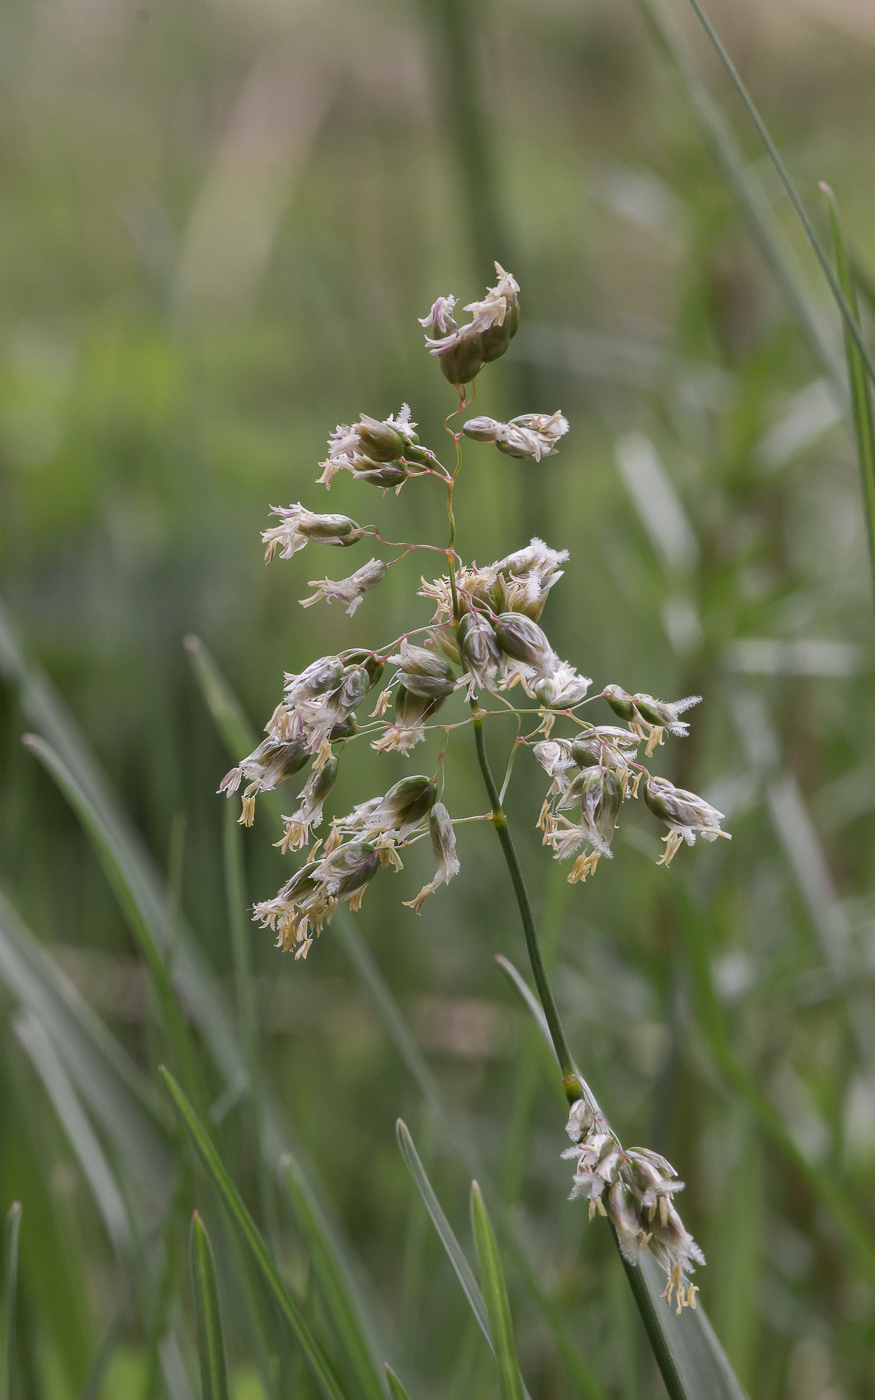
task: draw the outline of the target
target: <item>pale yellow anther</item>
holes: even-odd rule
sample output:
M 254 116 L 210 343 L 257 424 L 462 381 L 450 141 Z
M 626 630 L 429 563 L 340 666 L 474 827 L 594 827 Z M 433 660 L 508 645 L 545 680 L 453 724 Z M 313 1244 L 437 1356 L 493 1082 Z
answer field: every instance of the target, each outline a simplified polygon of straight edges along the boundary
M 648 739 L 646 750 L 646 756 L 650 757 L 658 746 L 663 743 L 664 731 L 662 727 L 656 726 L 651 729 Z

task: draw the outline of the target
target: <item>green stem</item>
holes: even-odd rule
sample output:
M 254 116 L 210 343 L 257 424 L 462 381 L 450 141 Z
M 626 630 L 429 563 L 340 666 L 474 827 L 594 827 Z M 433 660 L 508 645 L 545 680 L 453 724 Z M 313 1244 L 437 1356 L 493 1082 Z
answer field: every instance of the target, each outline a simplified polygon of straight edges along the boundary
M 871 355 L 862 331 L 804 206 L 780 154 L 733 61 L 704 10 L 700 0 L 689 0 L 693 9 L 738 93 L 769 155 L 812 248 L 841 315 L 846 333 L 853 341 L 869 377 L 875 385 L 875 360 Z
M 523 927 L 529 959 L 539 999 L 544 1012 L 563 1078 L 563 1086 L 570 1103 L 581 1097 L 581 1085 L 574 1066 L 547 975 L 528 894 L 519 861 L 508 826 L 507 818 L 488 760 L 483 729 L 483 715 L 476 703 L 472 701 L 473 726 L 478 760 L 492 808 L 492 821 L 498 835 L 511 878 Z

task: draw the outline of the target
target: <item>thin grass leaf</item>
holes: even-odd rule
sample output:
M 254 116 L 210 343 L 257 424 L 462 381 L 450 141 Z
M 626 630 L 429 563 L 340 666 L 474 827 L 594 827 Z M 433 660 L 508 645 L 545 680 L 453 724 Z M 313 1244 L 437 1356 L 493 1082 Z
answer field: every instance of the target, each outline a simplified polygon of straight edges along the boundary
M 488 119 L 488 105 L 483 101 L 477 50 L 479 46 L 477 29 L 485 17 L 482 7 L 471 4 L 469 0 L 438 0 L 427 7 L 434 29 L 439 58 L 437 65 L 437 88 L 444 100 L 444 111 L 464 193 L 470 243 L 480 272 L 491 273 L 493 258 L 514 266 L 510 257 L 506 227 L 499 204 L 496 168 Z
M 203 642 L 195 635 L 188 635 L 184 640 L 184 645 L 190 659 L 195 676 L 210 713 L 223 740 L 232 756 L 238 759 L 246 755 L 255 747 L 256 739 L 255 733 L 236 696 L 227 683 L 214 658 Z
M 362 1390 L 369 1400 L 385 1400 L 385 1387 L 364 1320 L 356 1306 L 337 1241 L 331 1235 L 321 1214 L 308 1182 L 294 1156 L 286 1153 L 283 1163 L 287 1188 L 297 1224 L 303 1238 L 309 1261 L 324 1298 L 332 1324 L 351 1364 Z
M 821 1167 L 800 1149 L 787 1127 L 782 1113 L 772 1102 L 762 1087 L 758 1078 L 739 1061 L 731 1044 L 722 1009 L 713 985 L 707 941 L 699 932 L 700 923 L 687 896 L 682 902 L 684 931 L 697 1018 L 705 1034 L 713 1063 L 727 1082 L 743 1095 L 762 1127 L 804 1179 L 841 1228 L 861 1271 L 871 1283 L 875 1282 L 875 1238 L 867 1220 L 849 1194 L 834 1169 Z
M 56 1052 L 40 1021 L 30 1012 L 18 1014 L 14 1023 L 15 1033 L 26 1051 L 54 1108 L 90 1189 L 117 1257 L 125 1261 L 131 1255 L 132 1237 L 123 1197 L 102 1147 Z
M 688 0 L 745 106 L 782 183 L 820 266 L 841 315 L 846 333 L 853 341 L 869 379 L 875 384 L 875 363 L 867 345 L 857 318 L 832 267 L 828 254 L 821 243 L 781 156 L 755 104 L 729 54 L 699 0 Z
M 345 1400 L 322 1349 L 312 1332 L 296 1300 L 280 1274 L 244 1203 L 225 1168 L 210 1137 L 181 1088 L 168 1070 L 162 1068 L 162 1073 L 178 1115 L 188 1134 L 203 1167 L 222 1199 L 232 1224 L 249 1252 L 290 1332 L 297 1342 L 309 1369 L 325 1400 Z
M 665 1273 L 646 1252 L 642 1251 L 639 1263 L 635 1266 L 626 1265 L 626 1271 L 671 1400 L 747 1400 L 746 1394 L 733 1371 L 701 1305 L 692 1310 L 686 1308 L 679 1317 L 675 1309 L 668 1307 L 661 1295 L 665 1285 Z
M 873 591 L 875 596 L 875 423 L 873 417 L 872 388 L 855 339 L 845 326 L 844 340 L 852 402 L 854 425 L 865 513 Z M 859 325 L 859 307 L 855 282 L 851 268 L 845 239 L 834 194 L 828 185 L 821 183 L 820 187 L 825 197 L 832 235 L 837 276 L 847 301 Z
M 398 1377 L 391 1367 L 385 1362 L 384 1368 L 393 1400 L 410 1400 L 408 1393 Z
M 53 778 L 76 812 L 91 838 L 105 871 L 149 969 L 161 1010 L 164 1027 L 183 1078 L 195 1098 L 200 1097 L 202 1082 L 184 1014 L 149 920 L 114 848 L 107 839 L 102 821 L 88 793 L 51 746 L 37 735 L 26 735 L 23 741 Z
M 345 948 L 404 1062 L 423 1092 L 465 1167 L 478 1177 L 483 1188 L 488 1190 L 490 1203 L 500 1226 L 504 1246 L 510 1253 L 515 1266 L 554 1335 L 569 1371 L 581 1393 L 591 1400 L 603 1400 L 604 1393 L 594 1374 L 583 1360 L 569 1338 L 565 1322 L 559 1309 L 541 1286 L 526 1254 L 518 1240 L 512 1223 L 497 1191 L 492 1188 L 475 1149 L 457 1125 L 438 1085 L 411 1036 L 389 988 L 353 922 L 343 911 L 338 911 L 333 927 L 338 930 Z
M 166 888 L 151 856 L 130 821 L 58 693 L 42 670 L 26 658 L 7 610 L 0 601 L 0 674 L 16 689 L 21 709 L 35 729 L 48 740 L 89 800 L 103 837 L 119 866 L 158 947 L 163 950 L 167 942 L 169 909 Z M 230 1083 L 238 1080 L 245 1067 L 219 983 L 200 952 L 188 926 L 180 920 L 174 974 L 182 996 L 223 1078 Z
M 503 954 L 495 955 L 495 962 L 511 983 L 519 994 L 551 1052 L 554 1063 L 556 1059 L 555 1051 L 547 1022 L 542 1007 L 526 981 L 512 963 Z
M 262 1040 L 257 1013 L 257 1000 L 253 972 L 251 942 L 252 930 L 247 915 L 241 829 L 229 803 L 225 811 L 223 850 L 225 885 L 234 970 L 237 1013 L 243 1052 L 248 1072 L 248 1082 L 243 1087 L 249 1091 L 250 1108 L 255 1136 L 262 1149 L 256 1153 L 256 1167 L 261 1213 L 268 1239 L 275 1251 L 279 1233 L 275 1179 L 271 1161 L 266 1150 L 269 1122 L 265 1110 L 265 1082 Z
M 435 1078 L 415 1042 L 389 988 L 352 919 L 345 909 L 339 909 L 331 926 L 336 930 L 342 945 L 356 973 L 372 1000 L 402 1059 L 418 1088 L 458 1150 L 470 1172 L 475 1170 L 477 1159 L 450 1112 Z
M 489 1315 L 484 1298 L 464 1253 L 435 1194 L 418 1154 L 408 1129 L 402 1119 L 397 1119 L 396 1134 L 402 1156 L 424 1203 L 481 1330 L 490 1347 L 494 1349 L 490 1327 Z
M 4 1374 L 4 1400 L 19 1400 L 17 1356 L 17 1305 L 19 1242 L 22 1208 L 20 1202 L 13 1202 L 7 1214 L 4 1227 L 4 1296 L 3 1300 L 4 1330 L 6 1352 Z
M 205 1226 L 196 1210 L 192 1218 L 190 1238 L 190 1266 L 193 1304 L 201 1388 L 201 1400 L 230 1400 L 227 1361 L 212 1247 Z
M 636 0 L 660 49 L 677 74 L 728 184 L 733 192 L 766 265 L 772 272 L 807 339 L 815 361 L 837 386 L 842 386 L 841 366 L 829 341 L 824 335 L 798 260 L 760 185 L 752 174 L 730 126 L 703 79 L 692 51 L 664 0 Z
M 507 1289 L 493 1229 L 478 1184 L 474 1182 L 471 1189 L 471 1217 L 480 1270 L 483 1293 L 487 1309 L 497 1366 L 502 1400 L 523 1400 L 523 1385 L 518 1363 Z
M 138 1285 L 147 1260 L 147 1250 L 160 1235 L 164 1227 L 165 1216 L 156 1222 L 145 1239 L 141 1241 L 128 1273 L 123 1291 L 113 1314 L 107 1324 L 84 1382 L 78 1396 L 78 1400 L 100 1400 L 109 1366 L 119 1341 L 126 1316 L 134 1301 Z
M 39 1020 L 93 1114 L 139 1176 L 161 1200 L 169 1193 L 173 1170 L 164 1128 L 169 1119 L 164 1104 L 131 1058 L 95 1014 L 0 892 L 0 978 L 21 1007 L 26 1008 Z

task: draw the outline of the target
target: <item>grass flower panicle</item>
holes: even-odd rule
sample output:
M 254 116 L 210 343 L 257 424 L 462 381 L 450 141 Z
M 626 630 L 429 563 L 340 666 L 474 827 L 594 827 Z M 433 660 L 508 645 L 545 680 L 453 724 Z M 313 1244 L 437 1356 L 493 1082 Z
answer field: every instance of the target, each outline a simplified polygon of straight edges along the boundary
M 636 758 L 644 740 L 648 757 L 668 734 L 686 736 L 684 714 L 700 697 L 668 702 L 612 684 L 591 696 L 592 680 L 556 652 L 541 621 L 546 602 L 569 556 L 538 539 L 486 566 L 465 562 L 457 552 L 453 494 L 460 468 L 462 436 L 494 443 L 511 456 L 540 460 L 553 455 L 569 425 L 561 413 L 523 415 L 506 423 L 479 416 L 452 432 L 457 464 L 451 473 L 418 439 L 406 404 L 396 417 L 380 420 L 365 415 L 332 433 L 321 480 L 327 486 L 342 469 L 365 481 L 394 486 L 412 475 L 440 480 L 447 493 L 449 545 L 405 543 L 404 553 L 429 548 L 445 555 L 449 573 L 422 579 L 418 594 L 433 605 L 432 618 L 381 649 L 362 648 L 319 658 L 299 674 L 286 674 L 283 698 L 267 725 L 268 737 L 223 780 L 221 790 L 231 794 L 246 777 L 243 820 L 250 824 L 256 792 L 277 785 L 312 760 L 312 767 L 279 845 L 284 853 L 303 849 L 320 823 L 348 744 L 359 735 L 357 712 L 369 691 L 383 683 L 366 730 L 376 751 L 406 755 L 435 729 L 472 726 L 479 763 L 518 903 L 535 981 L 571 1105 L 568 1126 L 575 1171 L 572 1195 L 588 1199 L 590 1212 L 608 1217 L 626 1262 L 634 1265 L 646 1248 L 668 1274 L 665 1297 L 681 1310 L 696 1303 L 689 1275 L 704 1259 L 672 1203 L 682 1184 L 667 1160 L 646 1149 L 623 1150 L 576 1075 L 543 963 L 525 886 L 483 740 L 483 725 L 493 714 L 513 712 L 520 727 L 513 746 L 528 747 L 550 783 L 537 823 L 556 860 L 572 860 L 569 883 L 584 882 L 612 852 L 612 841 L 625 802 L 643 793 L 647 807 L 669 827 L 660 864 L 667 865 L 681 843 L 723 836 L 720 813 L 702 799 L 651 773 Z M 254 917 L 275 932 L 278 945 L 303 960 L 340 903 L 358 910 L 368 885 L 382 867 L 402 871 L 404 847 L 429 835 L 436 863 L 435 874 L 406 905 L 418 916 L 428 898 L 460 871 L 454 820 L 439 793 L 436 775 L 410 775 L 331 820 L 328 838 L 313 845 L 308 859 L 273 898 L 255 905 Z M 464 385 L 507 348 L 519 320 L 518 285 L 497 265 L 498 282 L 481 302 L 469 303 L 470 323 L 456 324 L 454 298 L 439 298 L 423 322 L 432 332 L 426 344 L 464 400 Z M 344 546 L 382 535 L 342 515 L 317 515 L 300 504 L 276 512 L 283 523 L 263 534 L 267 556 L 291 557 L 309 542 Z M 345 580 L 314 580 L 303 606 L 338 598 L 353 617 L 365 592 L 384 579 L 388 565 L 375 555 Z M 471 717 L 443 726 L 434 718 L 456 691 L 464 691 Z M 600 698 L 626 726 L 590 723 L 575 712 Z M 491 712 L 481 701 L 493 695 L 504 708 Z M 516 686 L 521 700 L 512 706 L 506 693 Z

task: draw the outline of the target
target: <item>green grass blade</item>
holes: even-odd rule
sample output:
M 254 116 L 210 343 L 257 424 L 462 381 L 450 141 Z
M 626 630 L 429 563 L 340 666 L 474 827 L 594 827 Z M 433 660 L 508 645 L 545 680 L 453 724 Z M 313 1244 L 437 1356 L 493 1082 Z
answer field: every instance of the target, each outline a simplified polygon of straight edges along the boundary
M 517 991 L 543 1037 L 555 1060 L 555 1051 L 544 1012 L 537 998 L 525 980 L 516 968 L 504 955 L 498 954 L 495 958 L 495 962 Z
M 796 213 L 819 264 L 841 315 L 846 333 L 853 341 L 870 380 L 875 384 L 875 363 L 864 338 L 857 318 L 832 267 L 828 254 L 821 243 L 781 156 L 755 104 L 729 54 L 699 0 L 690 0 L 691 5 L 744 104 Z
M 840 363 L 823 332 L 796 255 L 773 212 L 761 187 L 751 172 L 731 128 L 704 81 L 689 44 L 664 0 L 636 0 L 660 49 L 678 76 L 726 180 L 746 220 L 752 236 L 767 266 L 771 271 L 807 339 L 814 358 L 821 369 L 838 385 L 842 382 Z
M 131 1233 L 123 1197 L 102 1147 L 56 1052 L 42 1025 L 32 1013 L 25 1012 L 18 1015 L 14 1027 L 17 1037 L 25 1049 L 44 1087 L 82 1170 L 117 1256 L 123 1260 L 130 1256 L 132 1244 Z
M 222 1199 L 232 1224 L 250 1254 L 290 1332 L 297 1342 L 315 1382 L 326 1400 L 345 1400 L 321 1347 L 311 1330 L 296 1300 L 280 1274 L 239 1193 L 230 1178 L 209 1135 L 180 1087 L 166 1068 L 162 1072 L 175 1108 L 206 1173 Z
M 247 1069 L 251 1117 L 257 1140 L 263 1147 L 266 1142 L 265 1083 L 261 1030 L 257 1013 L 257 1002 L 252 959 L 252 927 L 246 906 L 246 901 L 241 829 L 231 804 L 226 804 L 223 837 L 223 857 L 226 895 L 235 984 L 237 1016 L 243 1054 Z M 263 1149 L 255 1155 L 261 1213 L 268 1239 L 273 1246 L 278 1237 L 276 1186 L 269 1153 Z
M 398 1377 L 389 1365 L 385 1363 L 384 1368 L 393 1400 L 410 1400 L 408 1393 Z
M 35 735 L 26 735 L 24 742 L 53 778 L 83 823 L 92 841 L 152 977 L 165 1029 L 181 1074 L 194 1097 L 200 1094 L 201 1079 L 184 1014 L 150 922 L 148 911 L 139 899 L 136 885 L 129 879 L 89 794 L 78 781 L 75 775 L 46 741 Z
M 479 70 L 478 50 L 481 37 L 477 32 L 486 18 L 483 7 L 466 0 L 433 0 L 426 8 L 435 33 L 435 49 L 439 51 L 436 78 L 464 192 L 470 243 L 476 258 L 478 273 L 491 275 L 494 258 L 511 266 L 507 234 L 499 203 L 499 185 L 488 120 L 488 105 L 484 102 Z
M 120 1339 L 128 1311 L 134 1303 L 138 1286 L 146 1265 L 147 1249 L 160 1234 L 164 1224 L 163 1216 L 145 1238 L 141 1241 L 131 1267 L 128 1271 L 124 1287 L 113 1314 L 107 1323 L 84 1382 L 78 1396 L 78 1400 L 99 1400 L 103 1393 L 107 1371 Z
M 20 1202 L 14 1202 L 7 1213 L 4 1229 L 4 1331 L 6 1352 L 4 1375 L 4 1400 L 18 1400 L 19 1391 L 17 1365 L 17 1305 L 19 1240 L 22 1210 Z
M 471 1217 L 480 1268 L 481 1279 L 496 1359 L 502 1400 L 523 1400 L 523 1385 L 517 1357 L 509 1302 L 504 1275 L 493 1229 L 478 1184 L 474 1182 L 471 1189 Z
M 166 1110 L 147 1079 L 53 961 L 4 896 L 0 892 L 0 978 L 18 1004 L 38 1018 L 91 1111 L 123 1155 L 161 1200 L 168 1194 L 172 1177 L 172 1164 L 165 1137 Z
M 190 1238 L 190 1271 L 202 1400 L 230 1400 L 230 1393 L 225 1345 L 212 1247 L 205 1226 L 196 1210 L 192 1219 Z
M 446 1126 L 447 1136 L 465 1167 L 478 1177 L 483 1187 L 487 1188 L 487 1176 L 475 1150 L 457 1125 L 437 1083 L 412 1039 L 391 992 L 351 918 L 336 919 L 332 928 L 338 928 L 344 945 L 402 1058 L 442 1124 Z M 489 1187 L 489 1200 L 501 1228 L 504 1247 L 512 1254 L 514 1264 L 555 1337 L 569 1371 L 581 1393 L 591 1400 L 603 1400 L 603 1391 L 590 1367 L 585 1363 L 572 1343 L 560 1310 L 541 1286 L 526 1254 L 519 1242 L 498 1192 Z
M 251 752 L 257 741 L 254 731 L 236 696 L 227 683 L 213 656 L 203 642 L 196 636 L 190 635 L 184 639 L 184 646 L 189 656 L 196 679 L 209 711 L 224 742 L 232 756 L 238 759 Z
M 411 1034 L 390 990 L 351 916 L 342 909 L 337 911 L 332 925 L 356 973 L 372 1000 L 402 1059 L 418 1088 L 458 1150 L 469 1171 L 475 1172 L 477 1159 L 448 1109 L 439 1086 Z
M 677 1315 L 661 1296 L 665 1286 L 665 1274 L 646 1252 L 642 1250 L 639 1265 L 624 1266 L 667 1390 L 672 1400 L 747 1400 L 746 1394 L 735 1375 L 701 1305 Z
M 307 1181 L 295 1157 L 289 1153 L 284 1157 L 285 1178 L 295 1218 L 303 1239 L 311 1267 L 321 1289 L 332 1324 L 352 1366 L 364 1394 L 371 1400 L 385 1400 L 385 1387 L 363 1319 L 356 1306 L 337 1241 L 332 1238 Z
M 758 1078 L 739 1061 L 730 1041 L 723 1014 L 712 980 L 707 942 L 697 931 L 700 922 L 686 900 L 683 921 L 697 1019 L 704 1032 L 713 1062 L 725 1080 L 744 1097 L 763 1129 L 801 1175 L 843 1231 L 858 1266 L 870 1283 L 875 1282 L 875 1237 L 869 1224 L 833 1168 L 820 1166 L 802 1152 L 787 1127 L 782 1113 L 772 1102 L 762 1087 Z
M 399 1119 L 396 1125 L 396 1133 L 401 1154 L 426 1207 L 440 1239 L 483 1334 L 492 1349 L 493 1345 L 488 1310 L 482 1293 L 459 1242 L 436 1196 L 417 1152 L 411 1136 L 403 1120 Z
M 50 743 L 87 797 L 101 825 L 102 833 L 160 948 L 166 947 L 169 909 L 166 890 L 153 860 L 130 821 L 58 693 L 41 669 L 26 658 L 7 610 L 0 601 L 0 675 L 16 689 L 20 706 L 32 726 Z M 244 1071 L 243 1061 L 219 983 L 197 947 L 189 928 L 180 920 L 174 974 L 184 1000 L 226 1083 L 235 1083 Z
M 851 395 L 854 425 L 865 513 L 873 589 L 875 596 L 875 422 L 873 418 L 872 389 L 855 339 L 845 326 L 844 341 Z M 828 185 L 822 183 L 820 187 L 825 195 L 833 242 L 837 276 L 847 301 L 859 325 L 859 307 L 855 282 L 849 261 L 846 243 L 835 197 Z

